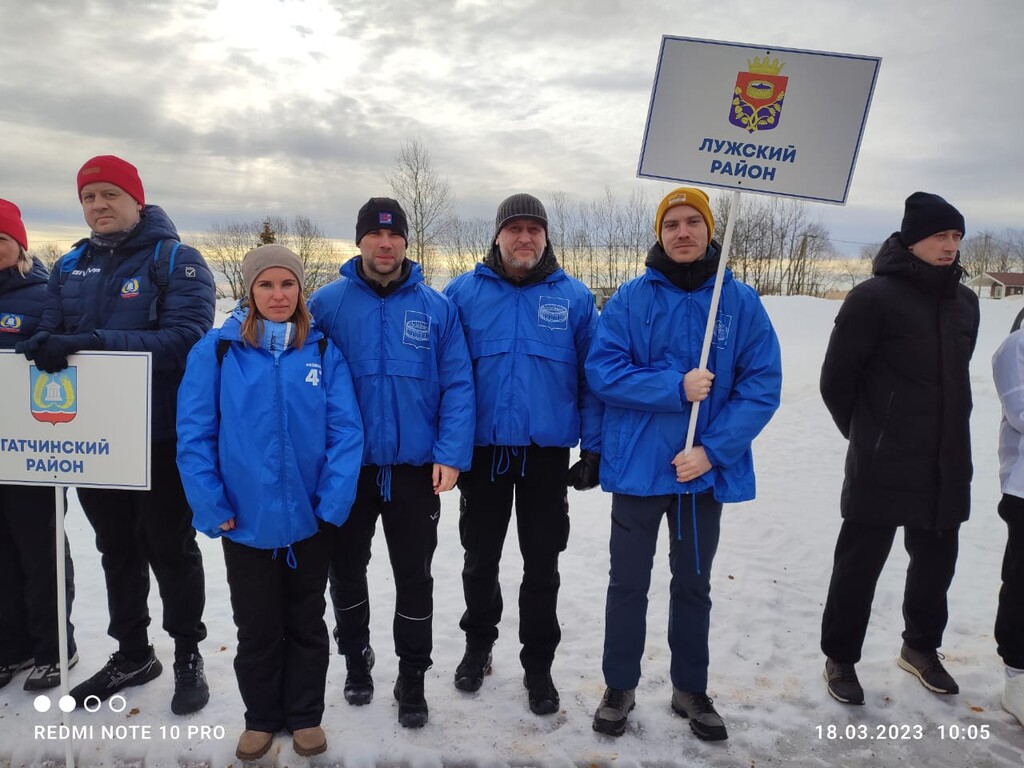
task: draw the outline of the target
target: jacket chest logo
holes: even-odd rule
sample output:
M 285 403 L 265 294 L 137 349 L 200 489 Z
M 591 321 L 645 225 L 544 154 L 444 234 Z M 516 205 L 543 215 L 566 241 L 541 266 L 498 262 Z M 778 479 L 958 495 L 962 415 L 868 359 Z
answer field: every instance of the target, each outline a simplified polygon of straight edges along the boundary
M 718 349 L 723 349 L 727 348 L 733 316 L 724 314 L 720 310 L 716 319 L 713 338 L 713 343 Z
M 24 319 L 23 315 L 8 313 L 0 313 L 0 332 L 13 333 L 19 333 L 22 327 Z
M 122 283 L 120 290 L 120 297 L 124 299 L 129 299 L 138 297 L 140 293 L 140 277 L 136 276 L 131 278 L 125 279 Z
M 403 344 L 409 345 L 419 349 L 430 349 L 430 342 L 432 318 L 428 314 L 412 310 L 406 310 L 403 327 Z
M 539 327 L 555 330 L 568 330 L 570 300 L 566 298 L 545 296 L 541 295 L 539 299 L 537 319 Z

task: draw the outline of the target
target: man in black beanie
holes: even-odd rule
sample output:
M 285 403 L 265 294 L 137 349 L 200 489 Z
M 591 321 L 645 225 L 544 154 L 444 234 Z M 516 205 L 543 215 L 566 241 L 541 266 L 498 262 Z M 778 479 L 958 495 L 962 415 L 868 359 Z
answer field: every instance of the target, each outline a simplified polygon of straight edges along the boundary
M 968 366 L 977 340 L 980 316 L 977 296 L 960 282 L 964 275 L 958 251 L 965 227 L 963 215 L 939 195 L 915 191 L 907 200 L 901 228 L 887 239 L 873 260 L 873 277 L 853 289 L 838 312 L 822 368 L 820 386 L 823 401 L 849 444 L 841 500 L 842 525 L 835 550 L 834 565 L 822 622 L 821 648 L 826 657 L 825 674 L 829 693 L 841 703 L 864 704 L 864 694 L 855 671 L 867 629 L 875 587 L 899 527 L 904 527 L 904 544 L 910 556 L 903 607 L 905 626 L 898 664 L 931 691 L 942 694 L 958 694 L 958 684 L 944 668 L 938 653 L 948 616 L 947 595 L 957 560 L 959 527 L 969 516 L 972 471 L 969 420 L 972 404 Z

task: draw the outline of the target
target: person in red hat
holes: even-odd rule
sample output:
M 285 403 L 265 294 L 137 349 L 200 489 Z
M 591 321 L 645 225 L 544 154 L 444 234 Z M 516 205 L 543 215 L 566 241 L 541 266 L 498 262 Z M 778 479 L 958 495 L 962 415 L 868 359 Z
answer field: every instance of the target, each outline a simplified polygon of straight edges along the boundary
M 175 226 L 161 208 L 146 202 L 144 187 L 136 167 L 118 156 L 102 155 L 89 159 L 77 173 L 78 198 L 91 233 L 54 265 L 41 330 L 16 347 L 41 369 L 53 373 L 68 366 L 68 357 L 82 350 L 145 351 L 152 352 L 151 488 L 147 492 L 77 488 L 78 499 L 95 532 L 107 586 L 110 621 L 107 633 L 118 642 L 118 649 L 100 671 L 70 691 L 79 708 L 90 698 L 104 700 L 125 687 L 143 684 L 162 673 L 162 665 L 149 642 L 149 570 L 155 574 L 163 604 L 163 626 L 175 642 L 173 713 L 186 714 L 200 710 L 210 697 L 198 644 L 207 636 L 202 617 L 205 601 L 205 582 L 202 560 L 176 462 L 176 399 L 189 349 L 212 327 L 215 305 L 214 280 L 200 252 L 180 243 Z
M 31 669 L 23 685 L 25 691 L 37 691 L 56 687 L 60 683 L 54 526 L 56 521 L 55 499 L 52 489 L 43 485 L 0 485 L 0 610 L 0 688 L 5 687 L 20 670 Z M 42 263 L 27 253 L 28 241 L 18 205 L 0 198 L 0 349 L 11 349 L 32 335 L 39 324 L 46 298 L 47 271 Z M 65 542 L 65 579 L 67 598 L 68 655 L 70 667 L 78 661 L 70 615 L 74 592 L 73 565 L 69 548 Z

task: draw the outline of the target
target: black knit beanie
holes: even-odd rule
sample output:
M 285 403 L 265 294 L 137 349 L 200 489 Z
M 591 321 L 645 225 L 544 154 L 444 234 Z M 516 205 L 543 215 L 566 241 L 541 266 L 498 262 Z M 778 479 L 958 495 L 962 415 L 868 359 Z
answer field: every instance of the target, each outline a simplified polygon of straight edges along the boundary
M 524 193 L 518 193 L 510 196 L 500 203 L 498 207 L 495 222 L 495 238 L 508 221 L 518 218 L 526 218 L 538 221 L 543 225 L 546 233 L 548 222 L 546 211 L 542 203 L 534 196 Z
M 903 245 L 908 247 L 936 233 L 948 230 L 958 230 L 962 235 L 965 231 L 965 221 L 963 215 L 953 206 L 940 196 L 923 192 L 915 192 L 907 198 L 900 233 L 900 238 Z
M 399 235 L 408 243 L 408 226 L 405 213 L 401 206 L 396 200 L 385 197 L 375 197 L 368 200 L 359 210 L 356 227 L 356 236 L 355 241 L 357 245 L 365 234 L 382 229 L 388 229 Z

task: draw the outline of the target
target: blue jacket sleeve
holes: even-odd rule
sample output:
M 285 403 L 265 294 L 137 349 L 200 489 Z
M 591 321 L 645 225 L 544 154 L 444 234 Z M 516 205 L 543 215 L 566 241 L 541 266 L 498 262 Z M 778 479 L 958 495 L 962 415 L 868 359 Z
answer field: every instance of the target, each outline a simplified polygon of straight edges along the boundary
M 648 412 L 682 413 L 685 405 L 680 396 L 680 384 L 683 373 L 673 369 L 657 369 L 635 365 L 630 350 L 629 315 L 629 301 L 621 288 L 606 304 L 601 314 L 586 363 L 586 376 L 591 389 L 604 404 Z
M 447 301 L 448 310 L 446 326 L 439 332 L 440 347 L 439 356 L 439 382 L 441 390 L 438 435 L 434 448 L 434 462 L 464 471 L 471 467 L 475 424 L 475 394 L 471 359 L 457 308 L 451 301 Z
M 176 254 L 174 270 L 169 276 L 156 329 L 120 330 L 96 329 L 106 350 L 150 351 L 153 356 L 154 371 L 180 370 L 184 366 L 190 349 L 212 326 L 215 312 L 215 287 L 213 277 L 204 260 L 197 250 L 183 244 Z
M 574 341 L 577 355 L 579 382 L 579 393 L 578 397 L 581 429 L 581 449 L 597 453 L 601 452 L 601 434 L 604 406 L 601 401 L 589 386 L 586 373 L 586 361 L 596 332 L 598 320 L 595 302 L 588 301 L 583 304 L 586 308 L 582 320 L 575 329 Z
M 216 348 L 219 337 L 219 331 L 210 331 L 189 353 L 184 377 L 178 392 L 177 431 L 177 462 L 186 496 L 193 511 L 193 527 L 212 538 L 222 535 L 220 525 L 236 515 L 228 501 L 219 467 L 219 400 L 221 367 L 216 356 Z
M 325 351 L 323 362 L 327 402 L 327 433 L 326 458 L 318 480 L 316 516 L 332 525 L 341 525 L 346 521 L 355 498 L 363 451 L 363 426 L 348 365 L 340 350 L 330 342 Z
M 699 442 L 713 466 L 729 466 L 739 461 L 750 448 L 755 437 L 763 430 L 780 404 L 782 380 L 781 352 L 779 342 L 766 311 L 758 298 L 753 297 L 752 314 L 734 363 L 733 380 L 726 404 L 717 412 L 699 436 Z

